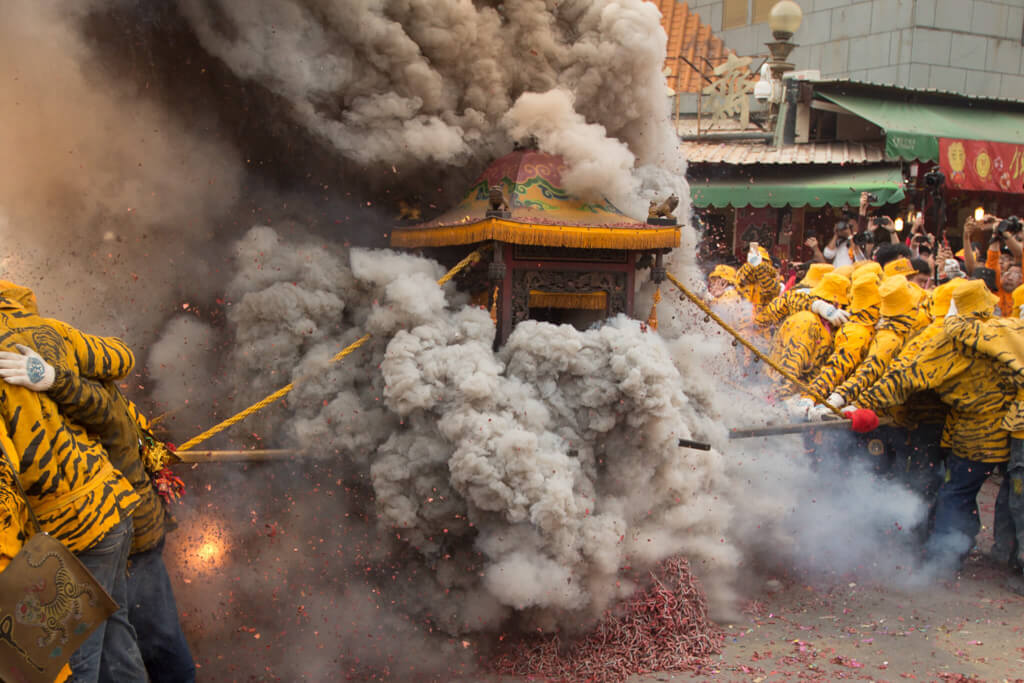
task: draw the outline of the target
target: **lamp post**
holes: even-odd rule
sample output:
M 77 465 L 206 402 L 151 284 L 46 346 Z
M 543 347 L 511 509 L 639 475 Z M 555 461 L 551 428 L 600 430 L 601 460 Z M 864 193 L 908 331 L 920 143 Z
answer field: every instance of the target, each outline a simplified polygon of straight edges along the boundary
M 802 22 L 802 11 L 799 5 L 792 0 L 781 0 L 772 7 L 769 17 L 769 27 L 775 40 L 766 44 L 770 51 L 771 58 L 768 63 L 773 79 L 781 81 L 783 74 L 794 69 L 794 65 L 786 61 L 792 51 L 797 45 L 789 41 Z

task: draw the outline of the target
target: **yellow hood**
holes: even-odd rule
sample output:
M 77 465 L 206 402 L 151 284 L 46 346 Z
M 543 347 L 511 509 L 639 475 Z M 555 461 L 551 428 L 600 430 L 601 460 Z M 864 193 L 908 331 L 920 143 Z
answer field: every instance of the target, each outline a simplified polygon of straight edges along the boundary
M 22 286 L 6 280 L 0 280 L 0 298 L 5 299 L 30 313 L 34 314 L 38 314 L 38 307 L 36 297 L 34 293 L 30 288 Z

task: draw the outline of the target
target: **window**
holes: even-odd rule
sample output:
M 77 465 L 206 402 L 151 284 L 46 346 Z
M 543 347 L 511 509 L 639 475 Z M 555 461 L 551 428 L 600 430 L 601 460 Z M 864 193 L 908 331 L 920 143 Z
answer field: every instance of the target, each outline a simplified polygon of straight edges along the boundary
M 723 4 L 722 25 L 723 30 L 747 25 L 748 21 L 748 14 L 749 0 L 724 0 Z
M 758 23 L 767 22 L 769 19 L 769 15 L 772 8 L 778 0 L 754 0 L 753 7 L 753 16 L 752 23 Z

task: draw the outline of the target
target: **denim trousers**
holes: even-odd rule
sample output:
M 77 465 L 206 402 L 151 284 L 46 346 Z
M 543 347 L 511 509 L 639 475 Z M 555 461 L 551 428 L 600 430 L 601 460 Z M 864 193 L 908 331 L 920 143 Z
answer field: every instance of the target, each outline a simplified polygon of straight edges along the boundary
M 1006 473 L 999 491 L 995 508 L 994 532 L 995 542 L 992 552 L 993 557 L 1002 563 L 1009 563 L 1014 560 L 1019 566 L 1024 567 L 1024 439 L 1010 438 L 1010 457 L 1007 464 Z
M 128 594 L 129 618 L 138 635 L 138 645 L 151 681 L 155 683 L 194 683 L 196 671 L 191 653 L 180 624 L 177 608 L 169 576 L 162 555 L 165 543 L 163 538 L 154 549 L 132 554 L 129 559 Z
M 96 683 L 100 681 L 115 683 L 134 683 L 148 680 L 133 628 L 128 618 L 126 565 L 133 537 L 132 519 L 128 516 L 113 527 L 94 545 L 77 556 L 118 605 L 118 609 L 99 627 L 90 636 L 70 658 L 73 683 Z
M 932 532 L 926 544 L 926 555 L 933 561 L 946 568 L 955 569 L 970 551 L 981 527 L 977 503 L 977 495 L 985 481 L 998 468 L 998 463 L 988 463 L 972 461 L 950 454 L 946 462 L 947 477 L 938 490 Z

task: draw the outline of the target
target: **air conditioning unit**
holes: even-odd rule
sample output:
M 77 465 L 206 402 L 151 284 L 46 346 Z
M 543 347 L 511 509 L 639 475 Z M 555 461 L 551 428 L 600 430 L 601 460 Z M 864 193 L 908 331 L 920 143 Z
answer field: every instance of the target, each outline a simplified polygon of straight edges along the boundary
M 783 74 L 783 78 L 788 78 L 796 80 L 821 80 L 820 70 L 803 70 L 791 71 Z

